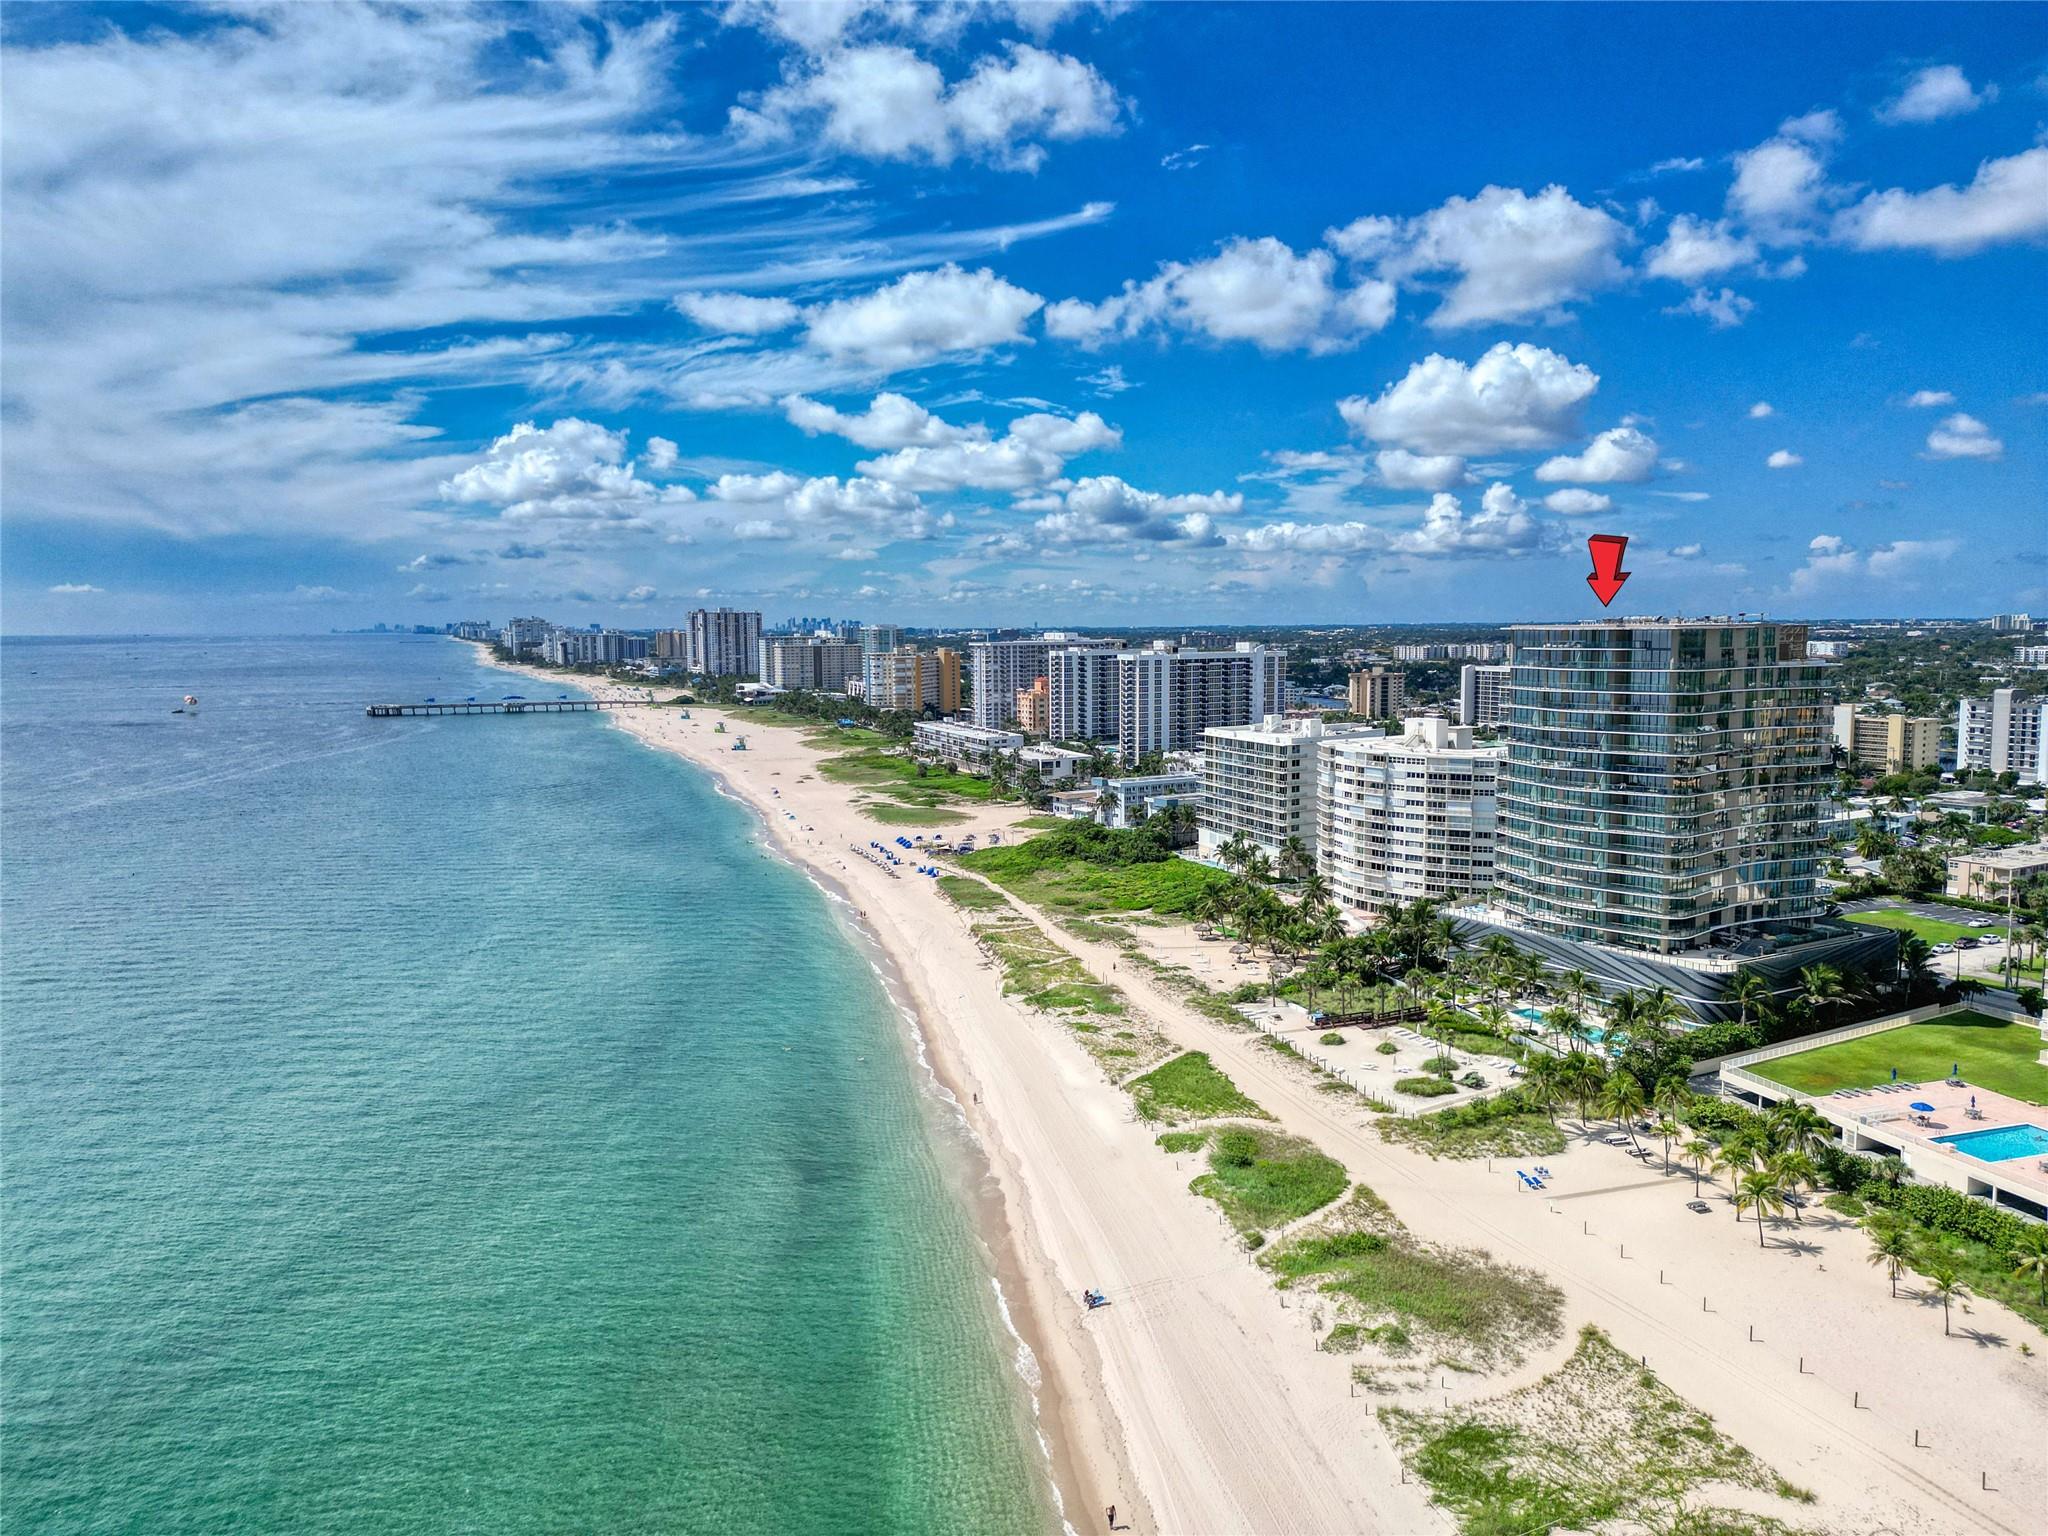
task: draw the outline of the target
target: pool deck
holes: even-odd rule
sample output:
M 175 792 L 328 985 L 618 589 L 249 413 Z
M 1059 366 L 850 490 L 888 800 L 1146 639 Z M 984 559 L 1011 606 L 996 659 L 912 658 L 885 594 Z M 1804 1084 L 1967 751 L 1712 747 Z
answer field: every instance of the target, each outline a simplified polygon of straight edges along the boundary
M 1968 1084 L 1936 1080 L 1812 1094 L 1795 1091 L 1747 1067 L 1774 1053 L 1769 1050 L 1726 1059 L 1720 1070 L 1725 1094 L 1763 1107 L 1793 1100 L 1808 1105 L 1837 1128 L 1842 1145 L 1850 1151 L 1899 1156 L 1916 1177 L 2039 1219 L 2048 1213 L 2048 1153 L 1990 1162 L 1978 1159 L 1935 1138 L 2023 1125 L 2048 1129 L 2048 1108 Z M 1897 1025 L 1917 1021 L 1917 1013 L 1885 1022 Z M 1916 1101 L 1933 1107 L 1924 1115 L 1909 1108 Z M 1827 1043 L 1825 1036 L 1801 1044 L 1808 1046 Z M 1978 1117 L 1969 1117 L 1973 1097 Z

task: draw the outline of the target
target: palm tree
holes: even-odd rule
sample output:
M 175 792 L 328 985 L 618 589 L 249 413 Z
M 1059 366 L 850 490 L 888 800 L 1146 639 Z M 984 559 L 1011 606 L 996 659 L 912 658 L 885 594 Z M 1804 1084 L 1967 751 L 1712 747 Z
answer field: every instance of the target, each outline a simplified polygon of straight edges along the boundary
M 1635 1143 L 1634 1121 L 1644 1108 L 1645 1097 L 1640 1081 L 1629 1071 L 1617 1069 L 1608 1077 L 1602 1095 L 1602 1107 L 1629 1136 L 1632 1147 Z
M 2029 1226 L 2020 1236 L 2008 1256 L 2014 1261 L 2012 1272 L 2016 1277 L 2033 1276 L 2039 1287 L 2039 1298 L 2042 1306 L 2048 1306 L 2048 1228 Z
M 1302 838 L 1295 834 L 1290 834 L 1279 845 L 1277 862 L 1278 870 L 1282 878 L 1297 878 L 1313 870 L 1313 860 Z
M 1768 1160 L 1767 1169 L 1777 1180 L 1786 1193 L 1796 1222 L 1803 1225 L 1803 1217 L 1799 1205 L 1791 1205 L 1790 1196 L 1797 1194 L 1803 1186 L 1810 1186 L 1817 1178 L 1818 1172 L 1811 1160 L 1797 1151 L 1785 1150 Z
M 1256 883 L 1263 885 L 1269 883 L 1273 877 L 1272 863 L 1261 849 L 1253 848 L 1243 862 L 1243 872 L 1246 877 Z
M 1741 1176 L 1750 1170 L 1750 1162 L 1732 1142 L 1724 1142 L 1713 1147 L 1708 1162 L 1711 1176 L 1718 1181 L 1721 1176 L 1726 1175 L 1732 1191 Z M 1735 1213 L 1739 1223 L 1740 1217 L 1740 1206 Z
M 1716 1149 L 1713 1143 L 1701 1137 L 1695 1137 L 1685 1143 L 1681 1150 L 1684 1160 L 1692 1164 L 1695 1174 L 1695 1198 L 1700 1197 L 1702 1180 L 1706 1167 L 1716 1159 Z
M 1587 1038 L 1586 1028 L 1580 1016 L 1570 1009 L 1560 1005 L 1549 1009 L 1544 1015 L 1544 1024 L 1550 1032 L 1570 1040 L 1572 1053 L 1578 1054 L 1582 1041 Z
M 1657 1082 L 1651 1098 L 1652 1104 L 1669 1119 L 1681 1121 L 1693 1107 L 1697 1098 L 1682 1073 L 1674 1071 L 1667 1074 Z
M 1686 1017 L 1685 1011 L 1669 988 L 1659 985 L 1639 995 L 1635 1023 L 1637 1030 L 1667 1030 L 1677 1025 Z
M 1727 995 L 1739 1007 L 1739 1024 L 1746 1026 L 1750 1023 L 1752 1012 L 1760 1016 L 1773 997 L 1773 991 L 1768 981 L 1754 970 L 1739 970 Z
M 1218 857 L 1226 868 L 1241 873 L 1253 850 L 1253 846 L 1242 832 L 1236 832 L 1217 849 Z
M 1800 975 L 1801 990 L 1798 999 L 1824 1021 L 1829 1013 L 1848 1000 L 1849 988 L 1843 973 L 1832 965 L 1818 963 L 1802 968 Z
M 1569 1096 L 1577 1105 L 1582 1126 L 1590 1121 L 1590 1112 L 1593 1101 L 1601 1095 L 1605 1085 L 1606 1070 L 1597 1059 L 1588 1055 L 1575 1054 L 1566 1060 L 1564 1081 Z
M 1657 1135 L 1662 1138 L 1665 1145 L 1665 1175 L 1671 1171 L 1671 1142 L 1685 1127 L 1670 1118 L 1664 1118 L 1657 1123 Z
M 1770 1114 L 1769 1133 L 1773 1141 L 1781 1150 L 1812 1158 L 1829 1143 L 1828 1123 L 1807 1105 L 1794 1101 L 1785 1101 Z
M 1766 1246 L 1764 1216 L 1781 1214 L 1785 1208 L 1784 1190 L 1770 1169 L 1754 1169 L 1742 1175 L 1735 1189 L 1734 1198 L 1738 1222 L 1743 1209 L 1756 1209 L 1760 1247 Z
M 1306 916 L 1313 916 L 1324 910 L 1330 903 L 1329 885 L 1311 868 L 1300 880 L 1298 886 L 1299 910 Z
M 1910 1235 L 1903 1224 L 1887 1222 L 1872 1228 L 1873 1248 L 1866 1261 L 1873 1266 L 1881 1265 L 1886 1269 L 1891 1285 L 1892 1297 L 1896 1299 L 1898 1279 L 1914 1256 L 1914 1249 Z
M 1930 1265 L 1927 1270 L 1928 1290 L 1941 1299 L 1944 1307 L 1944 1336 L 1950 1335 L 1950 1311 L 1953 1301 L 1971 1296 L 1971 1290 L 1960 1278 L 1958 1270 L 1950 1263 L 1940 1261 Z
M 1531 1064 L 1522 1091 L 1527 1102 L 1545 1112 L 1552 1125 L 1555 1125 L 1557 1107 L 1567 1097 L 1562 1071 L 1565 1063 L 1561 1057 L 1541 1056 Z

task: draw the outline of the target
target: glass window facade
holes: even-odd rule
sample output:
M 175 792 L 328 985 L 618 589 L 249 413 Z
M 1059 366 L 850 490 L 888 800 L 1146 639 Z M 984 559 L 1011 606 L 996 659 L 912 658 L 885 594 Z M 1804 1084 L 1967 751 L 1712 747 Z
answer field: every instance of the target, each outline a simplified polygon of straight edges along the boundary
M 1822 809 L 1832 776 L 1825 663 L 1805 657 L 1805 626 L 1748 620 L 1654 621 L 1516 627 L 1507 756 L 1501 775 L 1495 876 L 1500 906 L 1529 927 L 1575 939 L 1667 954 L 1698 947 L 1727 929 L 1812 918 L 1823 910 L 1817 883 L 1823 852 Z

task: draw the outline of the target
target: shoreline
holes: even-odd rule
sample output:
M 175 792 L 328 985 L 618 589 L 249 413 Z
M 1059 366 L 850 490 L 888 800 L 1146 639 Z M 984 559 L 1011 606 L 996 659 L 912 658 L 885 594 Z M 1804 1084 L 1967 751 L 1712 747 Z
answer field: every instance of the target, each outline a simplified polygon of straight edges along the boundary
M 1117 1505 L 1120 1526 L 1144 1507 L 1110 1406 L 1100 1392 L 1100 1374 L 1062 1349 L 1046 1316 L 1065 1292 L 1054 1293 L 1036 1278 L 1050 1267 L 1047 1255 L 1034 1251 L 1014 1212 L 1015 1199 L 998 1166 L 999 1131 L 979 1112 L 979 1094 L 964 1087 L 965 1073 L 898 954 L 843 880 L 819 858 L 808 856 L 779 833 L 772 804 L 713 761 L 632 728 L 633 715 L 619 712 L 611 721 L 646 747 L 678 757 L 709 777 L 716 791 L 754 815 L 763 847 L 818 887 L 849 937 L 876 971 L 878 982 L 906 1029 L 910 1066 L 927 1074 L 941 1110 L 951 1114 L 961 1131 L 968 1166 L 960 1169 L 968 1216 L 984 1252 L 998 1315 L 1012 1347 L 1010 1367 L 1018 1376 L 1060 1529 L 1072 1536 L 1093 1522 L 1088 1511 Z M 461 642 L 476 648 L 481 665 L 596 696 L 608 682 L 500 661 L 480 642 Z M 1090 1442 L 1108 1448 L 1088 1454 Z M 1037 1379 L 1023 1368 L 1028 1357 Z

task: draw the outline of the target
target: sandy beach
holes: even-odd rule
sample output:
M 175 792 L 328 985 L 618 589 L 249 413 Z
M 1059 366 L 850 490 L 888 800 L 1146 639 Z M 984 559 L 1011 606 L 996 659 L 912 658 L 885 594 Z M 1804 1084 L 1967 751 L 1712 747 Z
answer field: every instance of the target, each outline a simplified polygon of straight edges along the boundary
M 1189 1180 L 1065 1028 L 1012 1002 L 936 881 L 880 869 L 855 852 L 896 833 L 861 815 L 846 790 L 814 774 L 817 755 L 796 729 L 736 727 L 748 750 L 716 731 L 717 711 L 621 710 L 617 726 L 710 771 L 760 815 L 776 846 L 840 891 L 892 961 L 944 1082 L 987 1155 L 989 1192 L 981 1214 L 1015 1323 L 1042 1367 L 1041 1420 L 1066 1518 L 1076 1531 L 1098 1530 L 1113 1503 L 1119 1528 L 1171 1532 L 1428 1532 L 1455 1528 L 1401 1465 L 1346 1357 L 1319 1353 L 1304 1309 L 1289 1308 Z M 1909 1275 L 1894 1302 L 1855 1225 L 1818 1210 L 1769 1226 L 1769 1247 L 1710 1190 L 1711 1215 L 1686 1210 L 1693 1182 L 1589 1139 L 1548 1160 L 1556 1175 L 1548 1195 L 1526 1193 L 1505 1165 L 1436 1161 L 1384 1141 L 1366 1111 L 1321 1091 L 1305 1069 L 1187 1005 L 1119 954 L 1031 915 L 1176 1046 L 1204 1050 L 1289 1131 L 1309 1138 L 1380 1195 L 1421 1238 L 1483 1249 L 1546 1274 L 1566 1293 L 1567 1338 L 1508 1377 L 1450 1379 L 1419 1408 L 1493 1396 L 1557 1366 L 1580 1322 L 1594 1322 L 1730 1435 L 1819 1499 L 1793 1516 L 1803 1528 L 1847 1532 L 2037 1532 L 2048 1501 L 2048 1381 L 2038 1329 L 1989 1301 L 1972 1301 L 1951 1339 Z M 987 834 L 1025 813 L 977 809 L 959 830 Z M 1104 1288 L 1116 1304 L 1088 1315 L 1077 1301 L 1083 1286 Z M 562 674 L 531 672 L 559 690 Z

